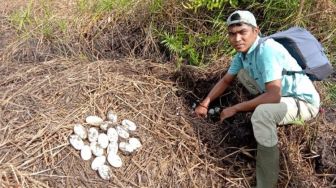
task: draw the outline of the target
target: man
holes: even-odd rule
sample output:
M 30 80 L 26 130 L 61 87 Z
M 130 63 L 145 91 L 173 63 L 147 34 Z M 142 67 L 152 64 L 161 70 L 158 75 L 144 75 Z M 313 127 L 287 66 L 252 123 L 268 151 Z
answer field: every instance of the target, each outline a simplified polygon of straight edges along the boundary
M 251 12 L 238 10 L 232 13 L 227 20 L 229 43 L 236 49 L 237 53 L 233 59 L 227 73 L 224 76 L 212 89 L 205 99 L 199 104 L 195 110 L 196 115 L 204 118 L 207 114 L 207 109 L 210 103 L 225 91 L 236 76 L 248 91 L 257 96 L 250 100 L 226 108 L 221 112 L 220 117 L 221 121 L 234 115 L 238 112 L 254 111 L 251 119 L 253 130 L 257 143 L 256 172 L 257 188 L 268 188 L 275 187 L 277 183 L 279 170 L 279 151 L 277 145 L 278 140 L 277 135 L 277 125 L 292 124 L 299 121 L 311 119 L 317 115 L 320 103 L 320 98 L 310 79 L 304 74 L 282 75 L 283 68 L 290 71 L 300 71 L 302 70 L 296 61 L 281 44 L 270 38 L 259 44 L 259 29 L 254 16 Z

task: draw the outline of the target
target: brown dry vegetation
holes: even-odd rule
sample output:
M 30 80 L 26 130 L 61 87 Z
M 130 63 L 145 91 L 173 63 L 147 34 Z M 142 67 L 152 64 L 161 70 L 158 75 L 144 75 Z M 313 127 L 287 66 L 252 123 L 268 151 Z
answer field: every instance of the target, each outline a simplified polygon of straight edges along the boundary
M 173 63 L 160 64 L 156 62 L 165 60 L 167 55 L 150 28 L 152 17 L 145 11 L 147 4 L 141 4 L 122 16 L 116 16 L 112 13 L 98 17 L 96 22 L 87 14 L 87 20 L 76 20 L 68 9 L 74 6 L 70 1 L 51 1 L 51 6 L 58 10 L 53 18 L 71 19 L 78 28 L 64 31 L 55 28 L 53 35 L 44 35 L 30 29 L 26 38 L 9 22 L 9 15 L 27 4 L 23 1 L 14 2 L 5 0 L 0 9 L 0 76 L 0 187 L 249 187 L 255 183 L 255 158 L 254 141 L 250 133 L 249 114 L 238 114 L 236 118 L 221 125 L 215 122 L 217 116 L 204 120 L 193 117 L 191 105 L 206 94 L 213 85 L 225 72 L 230 59 L 225 57 L 206 67 L 183 66 L 178 71 Z M 279 127 L 279 145 L 281 152 L 281 171 L 278 187 L 336 187 L 336 145 L 335 108 L 331 105 L 325 107 L 326 111 L 304 126 L 287 126 Z M 84 123 L 85 116 L 94 114 L 103 117 L 110 108 L 119 114 L 119 119 L 128 118 L 136 122 L 139 128 L 135 135 L 141 139 L 143 146 L 139 151 L 131 155 L 121 155 L 125 165 L 119 169 L 113 169 L 113 178 L 109 181 L 102 180 L 90 167 L 90 162 L 81 160 L 79 153 L 69 145 L 68 138 L 73 131 L 73 125 L 79 122 Z M 181 7 L 173 6 L 177 1 L 166 1 L 166 13 L 155 15 L 161 19 L 167 18 L 165 28 L 173 28 L 172 24 L 191 12 L 183 11 Z M 333 18 L 326 16 L 335 12 L 335 8 L 331 1 L 317 1 L 312 8 L 317 10 L 314 19 L 326 24 Z M 244 89 L 237 83 L 232 88 L 232 92 L 225 95 L 218 102 L 223 107 L 249 98 Z M 307 24 L 324 41 L 335 35 L 319 30 L 318 21 Z M 193 28 L 202 27 L 202 23 L 195 18 Z M 43 12 L 39 4 L 35 4 L 34 12 Z M 326 91 L 321 87 L 320 93 L 326 96 Z M 54 36 L 69 36 L 64 38 Z

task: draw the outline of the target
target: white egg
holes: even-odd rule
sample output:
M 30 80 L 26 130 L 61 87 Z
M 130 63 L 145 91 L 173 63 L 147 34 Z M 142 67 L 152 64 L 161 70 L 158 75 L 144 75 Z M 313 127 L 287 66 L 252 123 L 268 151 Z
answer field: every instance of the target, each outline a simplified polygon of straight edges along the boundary
M 134 150 L 134 148 L 128 143 L 124 142 L 120 142 L 119 145 L 119 149 L 126 154 L 132 153 Z
M 85 128 L 80 124 L 75 124 L 74 127 L 74 133 L 80 137 L 82 139 L 86 139 L 87 137 L 87 132 Z
M 105 180 L 109 180 L 111 178 L 111 174 L 112 174 L 111 170 L 107 165 L 103 165 L 98 168 L 98 172 L 101 178 Z
M 129 140 L 129 144 L 133 147 L 131 148 L 135 148 L 133 149 L 135 150 L 141 147 L 142 145 L 139 139 L 135 138 L 130 138 Z
M 118 150 L 118 143 L 117 142 L 113 142 L 109 144 L 107 148 L 107 154 L 108 154 L 112 153 L 117 154 Z
M 103 165 L 104 165 L 104 164 L 106 161 L 106 157 L 104 156 L 98 156 L 100 157 L 96 157 L 92 162 L 91 167 L 93 170 L 98 170 L 99 167 Z
M 220 113 L 220 107 L 215 107 L 215 109 L 214 109 L 216 113 Z
M 81 150 L 81 156 L 83 160 L 89 160 L 92 156 L 91 150 L 89 145 L 84 145 Z
M 98 140 L 98 136 L 99 134 L 97 129 L 93 127 L 89 129 L 88 134 L 88 138 L 90 142 L 96 142 Z
M 82 139 L 77 135 L 70 135 L 69 141 L 72 146 L 77 150 L 81 150 L 84 145 L 84 143 Z
M 115 128 L 109 128 L 107 131 L 107 135 L 110 142 L 117 142 L 118 140 L 118 134 Z
M 97 147 L 97 142 L 95 141 L 96 142 L 91 142 L 90 145 L 91 150 L 95 147 Z
M 211 108 L 211 110 L 210 108 L 208 112 L 210 115 L 214 115 L 215 114 L 215 110 Z
M 132 146 L 134 145 L 128 144 L 127 143 L 125 150 L 126 153 L 131 153 L 136 149 Z
M 125 139 L 129 138 L 129 133 L 123 128 L 119 126 L 117 126 L 116 129 L 117 132 L 120 137 Z
M 114 123 L 117 123 L 117 116 L 114 112 L 113 114 L 113 111 L 108 111 L 107 115 L 107 119 L 110 121 Z
M 117 154 L 111 153 L 108 155 L 107 161 L 108 159 L 108 161 L 111 165 L 112 166 L 118 168 L 122 166 L 122 160 Z
M 98 157 L 103 155 L 104 153 L 104 149 L 99 146 L 97 142 L 93 142 L 90 144 L 90 148 L 93 154 Z
M 123 151 L 127 149 L 126 148 L 127 143 L 125 142 L 120 142 L 119 145 L 119 149 Z
M 123 128 L 127 129 L 125 130 L 135 131 L 136 129 L 137 128 L 135 123 L 127 119 L 123 120 L 122 123 Z
M 99 118 L 101 117 L 95 116 L 88 116 L 87 118 L 86 116 L 86 121 L 88 124 L 95 125 L 99 125 L 103 123 L 103 119 Z
M 112 122 L 108 121 L 104 121 L 101 125 L 100 123 L 100 129 L 101 129 L 105 131 L 106 131 L 111 124 L 112 126 Z
M 108 144 L 109 144 L 109 140 L 107 135 L 104 133 L 100 133 L 98 137 L 98 144 L 100 147 L 104 149 L 107 148 Z

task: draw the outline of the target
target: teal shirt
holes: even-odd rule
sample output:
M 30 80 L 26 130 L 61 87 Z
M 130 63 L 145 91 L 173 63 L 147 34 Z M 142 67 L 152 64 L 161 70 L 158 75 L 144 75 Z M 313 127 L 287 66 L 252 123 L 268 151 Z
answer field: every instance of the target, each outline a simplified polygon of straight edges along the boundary
M 255 49 L 258 44 L 259 36 L 245 55 L 243 53 L 239 52 L 235 55 L 233 59 L 229 68 L 228 73 L 232 75 L 236 75 L 240 69 L 246 69 L 251 77 L 255 79 L 263 93 L 266 91 L 265 86 L 266 83 L 279 79 L 283 80 L 282 81 L 282 89 L 281 89 L 283 97 L 294 97 L 308 102 L 312 104 L 316 107 L 319 107 L 320 103 L 320 99 L 319 95 L 314 86 L 312 82 L 307 75 L 303 74 L 287 75 L 282 75 L 282 70 L 285 69 L 289 71 L 301 71 L 302 69 L 297 62 L 281 44 L 277 42 L 272 39 L 267 40 L 260 45 L 258 50 Z

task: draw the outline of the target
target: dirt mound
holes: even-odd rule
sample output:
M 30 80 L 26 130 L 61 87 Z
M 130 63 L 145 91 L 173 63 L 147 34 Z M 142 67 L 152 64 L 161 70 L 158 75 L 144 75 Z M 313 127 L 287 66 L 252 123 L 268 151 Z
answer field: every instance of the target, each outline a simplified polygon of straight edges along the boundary
M 216 115 L 205 120 L 192 117 L 191 103 L 204 96 L 224 71 L 224 64 L 218 64 L 206 69 L 197 69 L 183 68 L 177 74 L 173 65 L 164 65 L 141 60 L 127 59 L 116 61 L 79 62 L 60 59 L 36 64 L 29 63 L 21 64 L 8 62 L 0 64 L 0 97 L 1 101 L 0 116 L 1 129 L 0 142 L 0 187 L 104 187 L 108 186 L 117 187 L 247 187 L 254 182 L 254 148 L 242 142 L 238 143 L 234 136 L 248 131 L 228 135 L 239 126 L 248 126 L 248 115 L 241 114 L 224 125 L 216 123 Z M 109 181 L 104 181 L 90 167 L 90 162 L 81 160 L 79 154 L 69 145 L 68 138 L 72 132 L 74 123 L 83 122 L 86 116 L 95 114 L 103 117 L 109 109 L 116 111 L 120 118 L 128 118 L 136 122 L 139 127 L 137 134 L 144 146 L 134 155 L 122 156 L 125 165 L 119 169 L 113 169 L 113 178 Z M 282 160 L 280 185 L 291 185 L 298 187 L 311 185 L 307 187 L 328 187 L 332 176 L 315 176 L 314 163 L 316 157 L 304 157 L 312 151 L 300 149 L 306 147 L 311 139 L 307 138 L 309 132 L 302 127 L 280 128 Z M 246 92 L 237 84 L 234 91 L 213 104 L 222 104 L 222 108 L 229 103 L 245 100 Z M 313 180 L 311 184 L 303 180 Z

